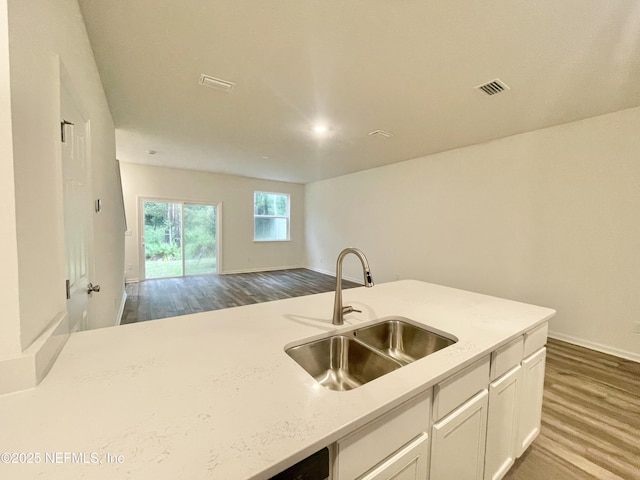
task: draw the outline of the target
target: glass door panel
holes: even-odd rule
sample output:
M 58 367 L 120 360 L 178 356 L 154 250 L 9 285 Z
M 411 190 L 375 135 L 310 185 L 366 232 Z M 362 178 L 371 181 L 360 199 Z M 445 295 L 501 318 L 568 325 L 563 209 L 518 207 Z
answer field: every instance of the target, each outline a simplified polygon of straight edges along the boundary
M 212 205 L 184 204 L 184 241 L 185 275 L 208 274 L 217 273 L 217 250 L 216 225 L 217 221 L 216 214 L 216 206 Z
M 183 276 L 182 247 L 182 204 L 178 203 L 165 202 L 143 201 L 144 223 L 145 279 Z

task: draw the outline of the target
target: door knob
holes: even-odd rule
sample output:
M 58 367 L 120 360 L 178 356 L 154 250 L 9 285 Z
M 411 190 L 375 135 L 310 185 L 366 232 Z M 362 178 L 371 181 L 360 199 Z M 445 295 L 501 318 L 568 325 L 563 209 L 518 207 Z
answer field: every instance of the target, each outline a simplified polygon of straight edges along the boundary
M 87 287 L 87 293 L 90 294 L 93 292 L 99 292 L 100 290 L 100 285 L 94 285 L 91 283 L 89 283 Z

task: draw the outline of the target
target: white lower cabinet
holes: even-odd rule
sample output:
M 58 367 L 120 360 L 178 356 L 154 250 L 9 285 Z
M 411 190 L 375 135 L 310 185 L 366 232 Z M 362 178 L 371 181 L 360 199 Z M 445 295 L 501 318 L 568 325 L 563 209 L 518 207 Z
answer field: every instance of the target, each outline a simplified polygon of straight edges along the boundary
M 486 436 L 488 396 L 486 388 L 444 418 L 433 425 L 432 432 L 432 439 L 430 475 L 430 480 L 483 480 Z
M 333 447 L 332 480 L 500 480 L 540 432 L 546 353 L 545 345 L 548 326 L 544 323 L 514 339 L 460 371 L 436 384 L 433 389 L 422 393 L 336 442 Z
M 525 358 L 522 362 L 522 388 L 519 413 L 516 452 L 518 458 L 530 445 L 540 432 L 546 356 L 546 348 L 542 348 L 535 353 Z
M 522 367 L 518 365 L 489 385 L 489 393 L 488 416 L 484 480 L 499 480 L 504 476 L 514 463 L 517 454 L 516 447 L 518 418 L 520 413 L 520 394 L 522 379 Z
M 429 420 L 431 413 L 431 390 L 428 390 L 401 405 L 336 442 L 335 447 L 335 460 L 333 464 L 333 480 L 378 479 L 395 479 L 416 478 L 426 480 L 428 457 L 428 438 Z M 417 477 L 411 477 L 411 472 L 422 475 Z
M 428 458 L 428 435 L 423 434 L 389 458 L 383 462 L 374 469 L 360 478 L 359 480 L 427 480 Z

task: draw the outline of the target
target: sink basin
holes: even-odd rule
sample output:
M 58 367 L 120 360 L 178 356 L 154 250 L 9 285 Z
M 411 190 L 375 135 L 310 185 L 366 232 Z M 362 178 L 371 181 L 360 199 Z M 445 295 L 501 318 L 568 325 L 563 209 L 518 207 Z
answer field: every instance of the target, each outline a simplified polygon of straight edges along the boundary
M 455 343 L 455 341 L 398 319 L 391 319 L 371 326 L 358 329 L 353 332 L 356 338 L 380 351 L 405 365 L 435 352 Z
M 288 348 L 285 352 L 311 375 L 319 383 L 328 389 L 341 391 L 354 389 L 372 380 L 451 345 L 457 341 L 408 322 L 401 317 L 394 317 L 369 326 Z
M 372 380 L 401 367 L 399 363 L 372 350 L 353 337 L 342 335 L 337 335 L 287 349 L 286 353 L 308 372 L 319 383 L 328 389 L 342 391 L 354 389 Z

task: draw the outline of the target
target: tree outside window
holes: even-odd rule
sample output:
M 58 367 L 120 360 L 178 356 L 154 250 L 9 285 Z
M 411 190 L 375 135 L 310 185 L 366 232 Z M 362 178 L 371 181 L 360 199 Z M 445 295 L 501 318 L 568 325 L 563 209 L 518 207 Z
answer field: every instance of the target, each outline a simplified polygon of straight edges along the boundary
M 289 240 L 290 207 L 290 194 L 262 192 L 254 192 L 254 241 L 285 241 Z

